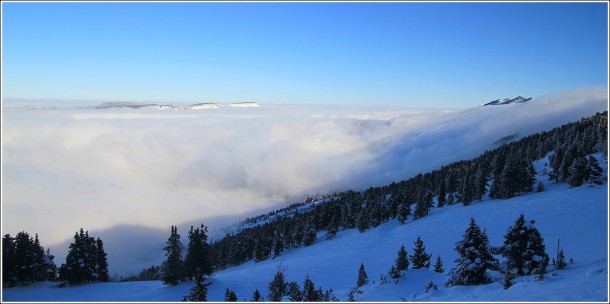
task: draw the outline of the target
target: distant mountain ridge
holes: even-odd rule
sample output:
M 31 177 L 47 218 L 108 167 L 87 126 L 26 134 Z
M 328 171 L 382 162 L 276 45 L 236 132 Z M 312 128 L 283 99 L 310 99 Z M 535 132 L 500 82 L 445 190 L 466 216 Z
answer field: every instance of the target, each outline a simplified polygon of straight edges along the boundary
M 216 109 L 222 106 L 237 107 L 259 107 L 258 103 L 252 102 L 243 102 L 227 104 L 209 103 L 183 104 L 168 104 L 150 103 L 152 104 L 129 102 L 105 102 L 95 106 L 91 107 L 95 109 L 118 108 L 130 108 L 134 109 L 147 108 L 163 109 L 176 110 L 195 110 Z
M 533 97 L 526 97 L 522 95 L 521 95 L 514 98 L 510 98 L 498 99 L 492 101 L 485 104 L 483 104 L 483 106 L 502 105 L 512 104 L 519 103 L 525 103 L 533 100 Z

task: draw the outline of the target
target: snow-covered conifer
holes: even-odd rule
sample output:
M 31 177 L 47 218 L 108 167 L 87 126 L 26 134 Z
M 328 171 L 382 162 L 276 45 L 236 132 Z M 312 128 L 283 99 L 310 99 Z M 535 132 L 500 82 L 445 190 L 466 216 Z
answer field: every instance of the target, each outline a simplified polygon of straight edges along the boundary
M 459 285 L 478 285 L 490 282 L 490 278 L 486 273 L 488 269 L 494 270 L 498 268 L 498 261 L 491 255 L 487 234 L 479 228 L 474 219 L 471 217 L 469 225 L 464 234 L 463 239 L 456 243 L 455 249 L 459 256 L 455 261 L 456 266 L 450 270 L 445 284 L 448 286 Z
M 425 247 L 423 241 L 418 235 L 416 242 L 414 241 L 413 255 L 410 255 L 410 259 L 412 263 L 412 268 L 415 269 L 425 268 L 429 268 L 430 264 L 431 254 L 426 253 Z

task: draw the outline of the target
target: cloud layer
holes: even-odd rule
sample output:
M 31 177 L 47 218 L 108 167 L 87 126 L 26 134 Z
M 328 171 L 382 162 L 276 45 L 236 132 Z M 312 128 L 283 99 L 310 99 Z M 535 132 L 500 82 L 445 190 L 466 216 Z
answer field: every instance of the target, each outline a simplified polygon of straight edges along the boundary
M 163 256 L 161 251 L 170 225 L 187 225 L 203 222 L 216 229 L 248 216 L 277 207 L 304 195 L 346 189 L 357 189 L 397 181 L 457 160 L 473 157 L 490 148 L 498 138 L 512 134 L 523 136 L 569 122 L 607 109 L 607 88 L 592 88 L 536 98 L 532 103 L 467 109 L 411 109 L 401 108 L 263 105 L 259 108 L 224 108 L 201 111 L 168 111 L 139 109 L 3 111 L 2 128 L 2 225 L 3 233 L 15 233 L 22 230 L 39 234 L 44 244 L 63 244 L 52 247 L 57 263 L 63 264 L 67 247 L 63 242 L 81 227 L 104 239 L 109 256 L 111 273 L 127 274 L 159 261 Z M 121 252 L 132 252 L 131 256 L 119 259 Z

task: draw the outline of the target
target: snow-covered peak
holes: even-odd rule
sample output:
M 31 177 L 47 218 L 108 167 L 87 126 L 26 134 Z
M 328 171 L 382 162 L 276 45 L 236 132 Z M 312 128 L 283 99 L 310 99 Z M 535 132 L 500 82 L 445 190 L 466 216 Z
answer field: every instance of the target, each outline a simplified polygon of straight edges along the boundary
M 518 103 L 525 103 L 530 101 L 533 100 L 533 97 L 526 97 L 522 95 L 521 95 L 514 98 L 509 98 L 497 99 L 487 103 L 482 106 L 499 105 L 504 105 Z

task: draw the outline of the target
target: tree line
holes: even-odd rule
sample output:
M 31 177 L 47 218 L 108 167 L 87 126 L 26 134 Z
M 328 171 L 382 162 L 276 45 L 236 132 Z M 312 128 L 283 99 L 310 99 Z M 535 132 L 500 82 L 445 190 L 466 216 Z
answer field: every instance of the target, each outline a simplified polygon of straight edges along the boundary
M 37 234 L 33 237 L 26 232 L 18 232 L 14 238 L 9 234 L 3 235 L 2 270 L 2 280 L 3 286 L 8 287 L 23 285 L 44 281 L 58 281 L 62 282 L 61 286 L 97 282 L 105 282 L 109 281 L 107 257 L 103 245 L 103 241 L 99 238 L 95 239 L 82 229 L 74 234 L 74 240 L 69 246 L 69 251 L 66 258 L 66 262 L 58 268 L 54 261 L 54 257 L 48 248 L 44 251 Z

